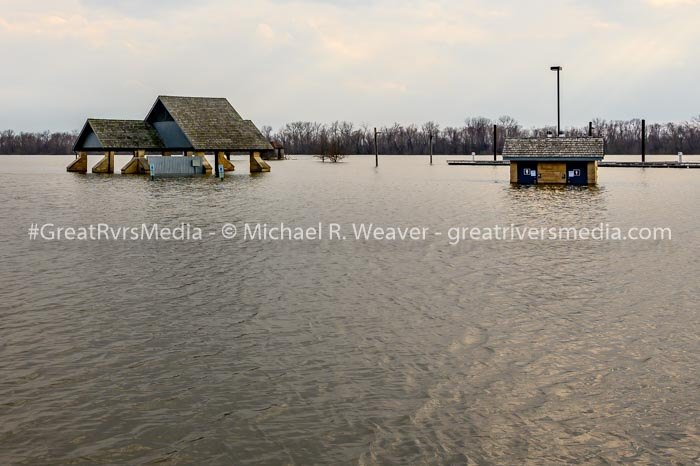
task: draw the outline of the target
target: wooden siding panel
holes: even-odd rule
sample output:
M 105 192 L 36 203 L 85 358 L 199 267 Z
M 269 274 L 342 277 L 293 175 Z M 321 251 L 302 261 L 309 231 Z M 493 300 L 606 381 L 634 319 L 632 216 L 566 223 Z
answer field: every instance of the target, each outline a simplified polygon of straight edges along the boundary
M 597 184 L 597 177 L 598 167 L 597 162 L 593 161 L 595 162 L 589 162 L 587 165 L 587 171 L 588 183 L 589 185 L 593 185 Z
M 548 163 L 538 163 L 538 183 L 547 184 L 566 184 L 566 163 Z

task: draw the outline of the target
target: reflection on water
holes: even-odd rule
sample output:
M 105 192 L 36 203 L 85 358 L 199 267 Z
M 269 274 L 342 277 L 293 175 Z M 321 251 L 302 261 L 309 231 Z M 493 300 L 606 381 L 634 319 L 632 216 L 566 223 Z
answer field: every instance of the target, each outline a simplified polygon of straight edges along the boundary
M 7 157 L 0 171 L 0 238 L 2 294 L 0 313 L 0 458 L 4 464 L 186 463 L 239 464 L 465 464 L 542 464 L 623 462 L 691 464 L 698 461 L 699 354 L 698 285 L 699 170 L 601 169 L 598 188 L 511 187 L 506 167 L 448 167 L 440 157 L 431 168 L 422 157 L 383 157 L 377 171 L 372 158 L 352 157 L 347 164 L 323 164 L 307 158 L 274 163 L 270 174 L 250 177 L 244 159 L 236 160 L 237 171 L 221 182 L 211 178 L 155 180 L 137 176 L 64 174 L 67 158 Z M 174 225 L 185 222 L 204 227 L 249 221 L 312 226 L 320 222 L 424 225 L 440 231 L 455 226 L 525 225 L 530 226 L 667 226 L 673 228 L 673 242 L 469 241 L 450 247 L 445 238 L 418 242 L 230 242 L 217 236 L 202 242 L 29 242 L 26 231 L 30 223 L 138 225 L 142 222 Z

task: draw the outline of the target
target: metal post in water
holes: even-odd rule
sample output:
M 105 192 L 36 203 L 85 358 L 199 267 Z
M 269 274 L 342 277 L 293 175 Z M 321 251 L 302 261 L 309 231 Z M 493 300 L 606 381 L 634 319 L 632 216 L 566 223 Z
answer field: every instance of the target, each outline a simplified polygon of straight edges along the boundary
M 154 180 L 155 176 L 155 165 L 154 163 L 150 163 L 149 169 L 150 173 L 150 179 L 153 180 Z
M 377 130 L 376 126 L 374 129 L 374 135 L 375 155 L 375 167 L 378 167 L 378 143 L 377 136 L 379 133 Z
M 646 124 L 645 119 L 642 119 L 641 125 L 642 123 L 641 145 L 641 149 L 642 163 L 645 163 L 646 155 Z
M 429 146 L 430 162 L 431 166 L 433 163 L 433 136 L 432 131 L 429 135 Z
M 498 138 L 497 129 L 497 125 L 493 124 L 493 160 L 496 161 L 497 159 L 497 136 Z
M 219 164 L 218 167 L 218 171 L 219 179 L 222 180 L 224 179 L 224 168 L 223 164 Z

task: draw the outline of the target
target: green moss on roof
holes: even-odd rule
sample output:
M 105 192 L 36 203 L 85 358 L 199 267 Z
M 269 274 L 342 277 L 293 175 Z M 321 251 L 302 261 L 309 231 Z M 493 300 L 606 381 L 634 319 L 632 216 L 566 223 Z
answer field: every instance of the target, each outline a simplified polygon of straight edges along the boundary
M 90 119 L 86 122 L 92 129 L 102 145 L 106 149 L 163 149 L 163 143 L 154 128 L 148 123 L 141 120 Z
M 191 147 L 178 147 L 177 149 L 200 151 L 264 151 L 273 149 L 271 145 L 250 120 L 244 120 L 225 98 L 161 96 L 157 99 L 167 111 L 186 137 Z M 74 146 L 75 151 L 85 149 L 85 139 L 91 130 L 100 142 L 100 150 L 124 151 L 129 150 L 161 150 L 168 149 L 156 129 L 151 124 L 151 113 L 145 120 L 88 119 L 85 127 Z
M 506 138 L 503 154 L 504 159 L 519 158 L 545 158 L 549 159 L 558 158 L 588 158 L 592 159 L 603 158 L 604 154 L 604 138 L 592 137 L 556 138 Z
M 211 150 L 270 150 L 273 148 L 250 120 L 243 120 L 227 99 L 223 98 L 159 96 L 159 99 L 191 143 L 194 150 L 206 151 Z

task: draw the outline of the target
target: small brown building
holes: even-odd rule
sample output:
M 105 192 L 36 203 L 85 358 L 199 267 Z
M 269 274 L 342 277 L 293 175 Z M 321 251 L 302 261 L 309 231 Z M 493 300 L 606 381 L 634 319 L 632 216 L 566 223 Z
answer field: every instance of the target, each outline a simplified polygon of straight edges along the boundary
M 545 138 L 512 138 L 506 139 L 502 159 L 510 161 L 510 182 L 520 184 L 554 184 L 593 185 L 597 183 L 597 163 L 604 158 L 604 139 L 597 137 L 590 137 L 558 138 L 549 137 Z

